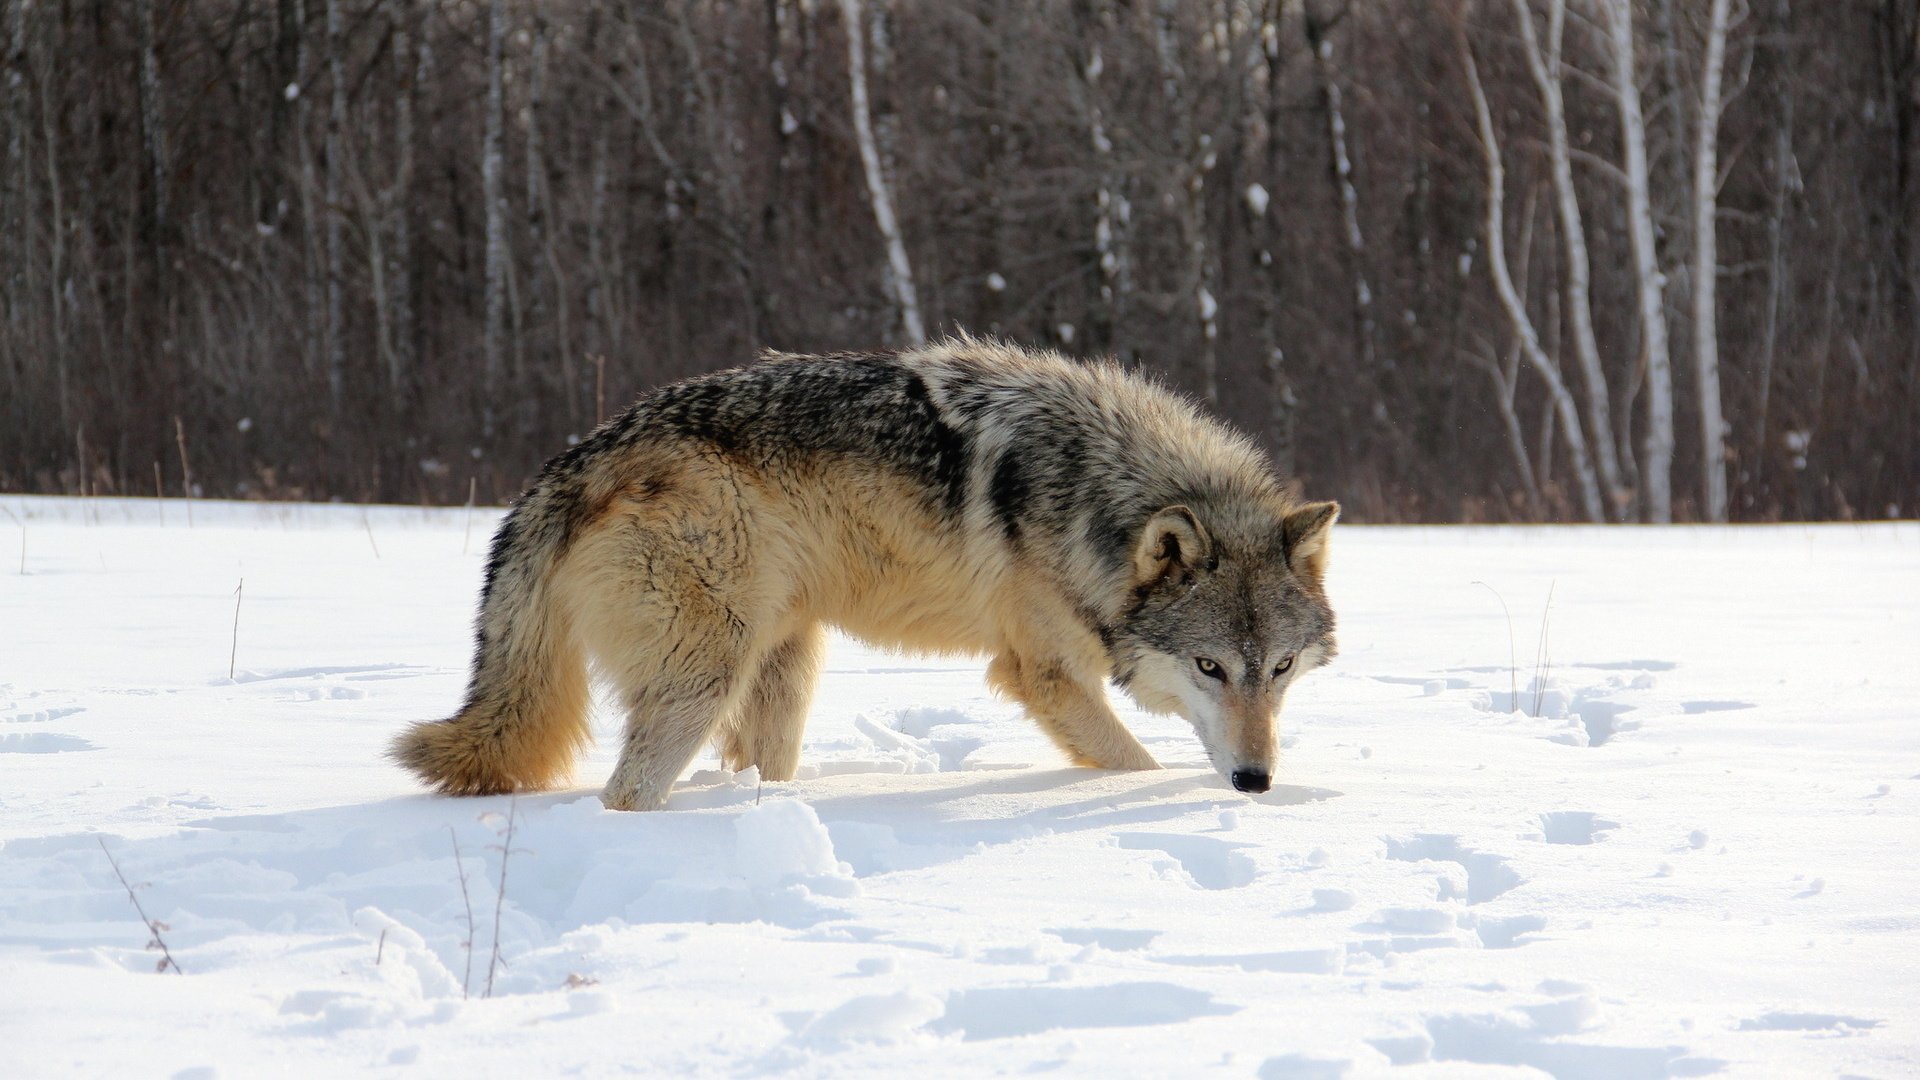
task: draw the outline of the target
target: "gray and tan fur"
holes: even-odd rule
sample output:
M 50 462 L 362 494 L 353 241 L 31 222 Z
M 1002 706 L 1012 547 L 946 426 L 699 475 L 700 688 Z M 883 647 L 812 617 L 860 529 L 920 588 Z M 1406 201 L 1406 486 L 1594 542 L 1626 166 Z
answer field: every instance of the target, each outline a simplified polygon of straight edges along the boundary
M 770 355 L 753 365 L 659 388 L 550 463 L 501 524 L 492 547 L 467 703 L 452 719 L 415 725 L 395 741 L 392 756 L 444 793 L 485 794 L 540 788 L 562 779 L 588 738 L 589 665 L 616 690 L 627 717 L 622 753 L 603 796 L 613 809 L 656 809 L 702 745 L 716 739 L 729 768 L 757 766 L 765 779 L 791 779 L 828 626 L 875 644 L 919 652 L 989 655 L 988 682 L 1022 704 L 1075 764 L 1104 769 L 1153 769 L 1157 763 L 1108 707 L 1103 682 L 1109 677 L 1146 709 L 1188 718 L 1216 768 L 1243 791 L 1266 791 L 1274 764 L 1276 715 L 1291 681 L 1334 655 L 1333 618 L 1322 584 L 1334 503 L 1297 503 L 1253 446 L 1172 393 L 1120 369 L 963 337 L 900 354 Z

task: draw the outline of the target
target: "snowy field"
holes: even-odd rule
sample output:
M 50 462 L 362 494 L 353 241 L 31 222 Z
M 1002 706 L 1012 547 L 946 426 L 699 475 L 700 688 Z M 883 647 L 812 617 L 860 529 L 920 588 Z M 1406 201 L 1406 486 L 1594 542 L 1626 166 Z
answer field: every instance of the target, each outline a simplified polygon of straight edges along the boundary
M 1337 528 L 1331 582 L 1344 653 L 1294 690 L 1274 792 L 1245 798 L 1213 775 L 1183 723 L 1122 712 L 1168 769 L 1117 775 L 1066 768 L 1035 727 L 983 688 L 980 663 L 893 656 L 837 641 L 812 712 L 800 781 L 762 784 L 701 759 L 660 814 L 606 813 L 596 794 L 612 763 L 610 713 L 572 788 L 518 799 L 506 855 L 509 801 L 430 798 L 381 755 L 404 722 L 450 714 L 462 692 L 483 549 L 496 516 L 388 508 L 195 504 L 174 502 L 0 498 L 0 1076 L 539 1075 L 1194 1075 L 1915 1076 L 1920 1052 L 1920 525 L 1634 529 Z M 183 970 L 163 972 L 108 851 Z

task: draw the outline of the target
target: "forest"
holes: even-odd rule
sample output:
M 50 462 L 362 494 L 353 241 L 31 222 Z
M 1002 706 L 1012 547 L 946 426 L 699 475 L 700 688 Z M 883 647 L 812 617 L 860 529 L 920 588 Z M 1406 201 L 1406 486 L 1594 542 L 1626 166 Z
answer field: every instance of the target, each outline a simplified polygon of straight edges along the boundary
M 1667 522 L 1914 517 L 1920 492 L 1920 0 L 0 0 L 0 491 L 460 504 L 511 499 L 541 463 L 653 385 L 780 351 L 899 348 L 962 330 L 1146 368 L 1252 433 L 1289 477 L 1363 521 Z

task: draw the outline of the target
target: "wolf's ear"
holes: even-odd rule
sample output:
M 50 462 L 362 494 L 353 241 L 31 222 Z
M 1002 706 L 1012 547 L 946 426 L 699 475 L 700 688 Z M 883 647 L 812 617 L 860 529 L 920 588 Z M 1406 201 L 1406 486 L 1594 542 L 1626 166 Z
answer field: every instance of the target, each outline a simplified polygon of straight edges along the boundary
M 1136 582 L 1143 582 L 1155 579 L 1174 567 L 1191 569 L 1206 561 L 1211 551 L 1211 540 L 1190 509 L 1183 505 L 1173 505 L 1158 511 L 1145 524 L 1133 555 Z
M 1335 502 L 1317 502 L 1303 505 L 1289 512 L 1282 521 L 1283 542 L 1288 565 L 1296 574 L 1318 580 L 1324 576 L 1331 528 L 1337 520 L 1340 508 Z

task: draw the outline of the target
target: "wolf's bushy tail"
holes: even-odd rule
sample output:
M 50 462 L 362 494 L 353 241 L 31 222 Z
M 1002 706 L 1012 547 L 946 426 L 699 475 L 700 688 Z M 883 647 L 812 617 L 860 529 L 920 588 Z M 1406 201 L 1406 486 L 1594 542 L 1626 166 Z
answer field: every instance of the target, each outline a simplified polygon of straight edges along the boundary
M 588 724 L 589 687 L 585 656 L 573 633 L 570 615 L 555 601 L 554 577 L 578 517 L 579 491 L 544 479 L 508 513 L 493 541 L 476 632 L 475 656 L 466 703 L 452 719 L 414 724 L 391 743 L 390 756 L 441 792 L 456 795 L 483 795 L 542 788 L 567 775 L 577 752 L 591 736 Z

